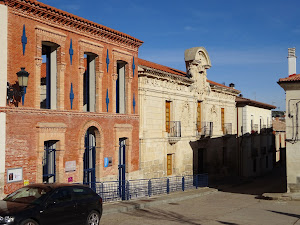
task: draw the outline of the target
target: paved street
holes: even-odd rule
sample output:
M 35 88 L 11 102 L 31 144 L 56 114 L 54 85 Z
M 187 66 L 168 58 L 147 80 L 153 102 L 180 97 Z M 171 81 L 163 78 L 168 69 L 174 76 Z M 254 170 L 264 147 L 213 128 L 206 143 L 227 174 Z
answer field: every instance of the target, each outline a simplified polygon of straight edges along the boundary
M 100 224 L 108 224 L 112 225 L 117 224 L 127 225 L 140 224 L 162 224 L 167 225 L 172 224 L 211 225 L 225 224 L 232 225 L 242 225 L 247 224 L 260 225 L 258 224 L 267 225 L 285 225 L 300 224 L 300 201 L 290 201 L 286 202 L 282 201 L 273 201 L 256 199 L 254 195 L 221 192 L 217 192 L 212 194 L 190 200 L 181 201 L 176 203 L 165 204 L 147 209 L 133 211 L 125 213 L 117 213 L 103 216 Z
M 224 190 L 199 197 L 167 204 L 163 204 L 149 208 L 123 213 L 119 213 L 104 215 L 100 224 L 108 224 L 112 225 L 117 224 L 127 225 L 142 224 L 154 224 L 173 225 L 180 224 L 203 225 L 218 225 L 222 224 L 233 225 L 282 225 L 300 225 L 300 201 L 287 201 L 263 200 L 258 197 L 264 190 L 269 191 L 275 191 L 280 188 L 277 181 L 281 181 L 279 177 L 275 178 L 274 173 L 266 177 L 262 177 L 256 180 L 240 185 L 236 185 L 230 188 L 224 188 Z

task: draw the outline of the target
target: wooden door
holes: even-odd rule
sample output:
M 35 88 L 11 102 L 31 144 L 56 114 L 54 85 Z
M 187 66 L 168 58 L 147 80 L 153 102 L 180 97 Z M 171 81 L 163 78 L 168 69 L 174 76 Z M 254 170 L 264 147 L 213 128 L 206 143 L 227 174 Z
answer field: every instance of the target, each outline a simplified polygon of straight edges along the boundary
M 170 101 L 166 101 L 166 111 L 165 109 L 166 116 L 165 114 L 166 120 L 166 130 L 169 134 L 170 132 Z
M 170 175 L 172 175 L 172 154 L 168 154 L 167 157 L 167 173 L 168 177 Z
M 200 132 L 201 132 L 201 102 L 198 102 L 197 109 L 197 131 Z
M 221 108 L 221 123 L 223 134 L 225 134 L 225 117 L 224 108 Z

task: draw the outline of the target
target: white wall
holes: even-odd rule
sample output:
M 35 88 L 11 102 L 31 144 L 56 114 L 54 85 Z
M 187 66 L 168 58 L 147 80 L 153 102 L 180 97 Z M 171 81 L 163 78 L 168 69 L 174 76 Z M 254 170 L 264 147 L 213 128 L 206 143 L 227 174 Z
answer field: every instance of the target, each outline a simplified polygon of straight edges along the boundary
M 293 190 L 293 186 L 296 185 L 300 186 L 300 150 L 299 152 L 300 146 L 300 135 L 299 133 L 300 129 L 296 125 L 297 115 L 296 117 L 297 111 L 298 113 L 298 125 L 300 122 L 300 118 L 299 112 L 297 110 L 296 103 L 300 101 L 300 86 L 297 82 L 297 84 L 290 84 L 289 90 L 286 90 L 286 108 L 287 112 L 286 123 L 286 140 L 287 138 L 286 147 L 286 155 L 287 177 L 287 184 L 288 192 Z M 296 134 L 298 129 L 298 135 Z M 299 110 L 299 105 L 298 109 Z
M 262 122 L 262 129 L 264 125 L 270 127 L 272 120 L 271 114 L 271 110 L 247 105 L 243 107 L 243 111 L 241 113 L 239 110 L 239 119 L 242 119 L 243 123 L 243 134 L 247 133 L 251 133 L 251 120 L 253 117 L 253 124 L 257 124 L 258 126 L 258 134 L 260 131 L 260 118 Z
M 1 5 L 0 3 L 0 44 L 1 42 L 0 49 L 0 107 L 5 107 L 6 105 L 6 96 L 7 76 L 7 32 L 8 30 L 7 25 L 8 23 L 7 6 Z M 0 196 L 3 195 L 3 191 L 5 168 L 5 155 L 6 123 L 6 114 L 4 113 L 0 113 Z

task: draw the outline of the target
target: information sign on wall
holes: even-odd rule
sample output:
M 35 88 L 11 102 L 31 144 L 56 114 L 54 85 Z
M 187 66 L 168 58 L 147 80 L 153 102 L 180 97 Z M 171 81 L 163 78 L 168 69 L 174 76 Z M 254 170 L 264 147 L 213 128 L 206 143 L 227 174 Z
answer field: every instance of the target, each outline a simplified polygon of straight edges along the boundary
M 76 171 L 76 161 L 66 161 L 65 164 L 65 172 L 71 172 Z
M 22 181 L 23 179 L 23 168 L 15 168 L 13 169 L 7 169 L 7 182 L 9 183 Z

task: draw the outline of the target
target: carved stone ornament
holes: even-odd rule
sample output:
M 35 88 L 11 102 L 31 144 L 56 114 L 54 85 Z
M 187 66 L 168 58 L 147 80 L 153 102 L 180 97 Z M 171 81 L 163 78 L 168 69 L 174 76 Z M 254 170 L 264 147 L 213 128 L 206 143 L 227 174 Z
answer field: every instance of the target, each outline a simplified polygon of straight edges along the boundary
M 210 68 L 211 66 L 211 62 L 208 54 L 205 48 L 201 47 L 196 47 L 189 49 L 185 50 L 185 59 L 187 71 L 188 75 L 190 78 L 197 77 L 198 74 L 202 74 L 202 73 L 206 75 L 206 70 Z

